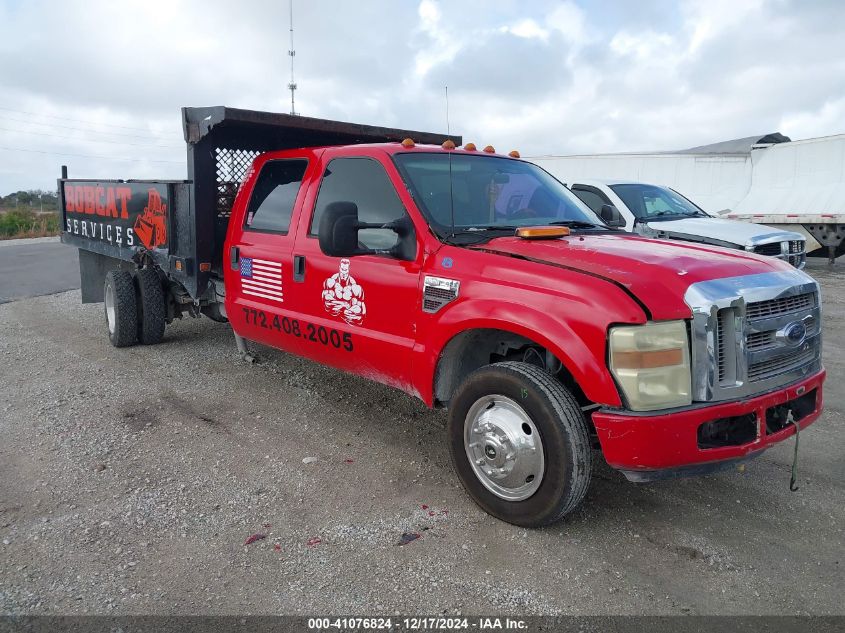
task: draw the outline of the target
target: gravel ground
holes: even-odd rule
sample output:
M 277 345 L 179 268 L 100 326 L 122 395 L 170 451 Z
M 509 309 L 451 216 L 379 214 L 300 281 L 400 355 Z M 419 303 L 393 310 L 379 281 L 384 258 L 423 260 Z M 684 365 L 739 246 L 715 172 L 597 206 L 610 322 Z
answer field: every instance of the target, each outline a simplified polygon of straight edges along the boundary
M 739 472 L 635 486 L 601 463 L 585 504 L 565 522 L 543 530 L 523 530 L 494 520 L 475 507 L 452 475 L 444 437 L 445 416 L 396 391 L 261 347 L 259 365 L 239 361 L 229 329 L 206 319 L 181 321 L 169 327 L 162 345 L 116 350 L 108 344 L 100 305 L 80 306 L 78 291 L 0 304 L 0 612 L 9 614 L 310 614 L 314 613 L 685 614 L 844 614 L 845 459 L 843 455 L 843 328 L 845 324 L 845 272 L 816 265 L 811 271 L 823 284 L 827 411 L 801 438 L 800 492 L 787 491 L 793 442 L 777 446 Z M 420 539 L 398 546 L 404 532 L 421 533 Z M 244 545 L 253 533 L 267 537 Z

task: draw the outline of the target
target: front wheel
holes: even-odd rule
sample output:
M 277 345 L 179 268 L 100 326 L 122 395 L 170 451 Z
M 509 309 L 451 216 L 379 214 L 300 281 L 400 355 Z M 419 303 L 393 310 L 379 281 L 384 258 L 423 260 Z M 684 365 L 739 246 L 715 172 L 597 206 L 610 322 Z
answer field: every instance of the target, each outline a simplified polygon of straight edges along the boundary
M 536 366 L 518 362 L 504 362 L 483 367 L 469 375 L 451 400 L 447 428 L 453 465 L 465 488 L 476 503 L 488 513 L 504 521 L 526 527 L 538 527 L 555 522 L 574 510 L 584 498 L 591 478 L 592 456 L 586 420 L 575 398 L 557 379 Z

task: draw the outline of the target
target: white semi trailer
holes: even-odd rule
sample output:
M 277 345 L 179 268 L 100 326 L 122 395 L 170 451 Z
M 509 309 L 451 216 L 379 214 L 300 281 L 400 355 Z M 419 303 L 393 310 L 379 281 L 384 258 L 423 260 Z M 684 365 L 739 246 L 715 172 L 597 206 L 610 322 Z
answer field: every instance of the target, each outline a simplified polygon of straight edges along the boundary
M 845 134 L 795 141 L 780 134 L 769 134 L 672 152 L 630 153 L 568 156 L 538 156 L 529 158 L 564 182 L 574 182 L 587 179 L 622 179 L 665 185 L 677 190 L 706 211 L 729 218 L 752 222 L 801 233 L 807 238 L 806 250 L 809 256 L 827 256 L 832 261 L 845 253 Z

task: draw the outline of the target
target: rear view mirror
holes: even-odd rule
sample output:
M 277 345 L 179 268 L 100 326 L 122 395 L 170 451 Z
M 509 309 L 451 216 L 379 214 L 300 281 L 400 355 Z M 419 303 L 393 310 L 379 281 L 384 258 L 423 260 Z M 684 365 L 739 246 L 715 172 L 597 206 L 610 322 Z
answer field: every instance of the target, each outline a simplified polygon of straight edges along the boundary
M 611 227 L 622 227 L 626 226 L 626 222 L 619 211 L 614 205 L 608 204 L 603 204 L 599 215 L 604 222 Z
M 321 250 L 324 254 L 335 257 L 349 257 L 372 254 L 385 255 L 405 260 L 413 260 L 416 252 L 415 234 L 410 219 L 404 218 L 385 224 L 359 222 L 358 207 L 354 202 L 338 201 L 327 205 L 320 220 L 318 237 Z M 361 248 L 358 234 L 361 229 L 383 229 L 392 231 L 400 237 L 397 242 L 391 249 L 381 250 Z

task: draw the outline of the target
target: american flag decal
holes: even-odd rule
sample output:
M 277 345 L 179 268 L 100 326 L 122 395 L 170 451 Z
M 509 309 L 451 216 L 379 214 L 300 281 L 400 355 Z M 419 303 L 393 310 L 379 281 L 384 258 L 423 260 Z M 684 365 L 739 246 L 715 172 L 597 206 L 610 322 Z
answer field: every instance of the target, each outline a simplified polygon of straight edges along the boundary
M 282 275 L 282 266 L 280 262 L 251 258 L 240 258 L 240 275 L 243 294 L 255 296 L 281 303 L 283 302 Z

